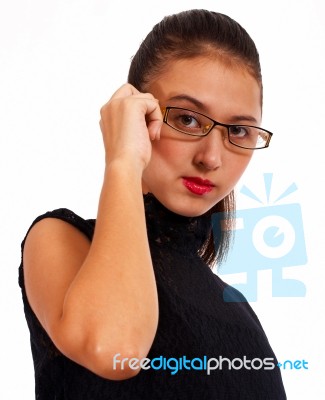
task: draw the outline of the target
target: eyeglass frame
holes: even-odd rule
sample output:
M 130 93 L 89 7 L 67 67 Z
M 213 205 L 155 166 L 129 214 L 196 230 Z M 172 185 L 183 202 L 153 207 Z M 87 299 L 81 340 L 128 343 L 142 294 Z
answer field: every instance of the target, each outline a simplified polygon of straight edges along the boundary
M 235 146 L 243 149 L 252 150 L 260 150 L 269 147 L 269 144 L 273 135 L 273 133 L 263 128 L 251 125 L 235 124 L 227 124 L 221 123 L 202 113 L 189 109 L 180 107 L 170 106 L 160 108 L 163 114 L 163 122 L 168 126 L 177 131 L 190 136 L 199 137 L 205 137 L 217 126 L 221 126 L 227 128 L 228 138 L 229 143 Z M 168 123 L 168 114 L 171 109 L 175 109 L 187 111 L 195 113 L 204 117 L 208 119 L 213 123 L 207 132 L 201 135 L 193 134 L 186 132 L 176 128 Z M 229 127 L 240 127 L 255 128 L 267 133 L 268 137 L 266 143 L 264 147 L 260 147 L 250 148 L 242 146 L 232 142 L 230 138 Z

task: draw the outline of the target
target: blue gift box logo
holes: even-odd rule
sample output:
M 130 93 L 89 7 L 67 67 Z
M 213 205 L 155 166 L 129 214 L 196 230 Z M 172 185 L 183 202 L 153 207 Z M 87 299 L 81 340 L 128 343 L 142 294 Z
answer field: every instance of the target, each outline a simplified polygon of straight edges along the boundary
M 234 241 L 222 270 L 219 274 L 247 273 L 247 283 L 233 285 L 224 291 L 224 301 L 242 301 L 233 288 L 237 289 L 251 302 L 257 300 L 257 271 L 268 269 L 272 270 L 272 297 L 304 297 L 307 289 L 302 281 L 291 279 L 284 279 L 281 274 L 284 267 L 303 265 L 307 263 L 307 256 L 305 242 L 301 209 L 300 204 L 269 205 L 269 201 L 273 174 L 265 173 L 264 179 L 267 201 L 266 205 L 245 186 L 241 189 L 241 193 L 261 203 L 262 207 L 240 210 L 236 211 L 236 225 L 234 235 Z M 230 216 L 224 213 L 217 213 L 212 216 L 212 223 L 216 247 L 224 221 Z M 297 189 L 297 185 L 293 184 L 273 202 L 276 203 Z

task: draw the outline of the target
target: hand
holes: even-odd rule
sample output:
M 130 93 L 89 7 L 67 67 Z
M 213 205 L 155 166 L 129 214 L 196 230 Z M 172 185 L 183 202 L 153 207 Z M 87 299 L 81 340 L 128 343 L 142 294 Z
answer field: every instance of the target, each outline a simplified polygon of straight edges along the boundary
M 101 109 L 101 116 L 100 125 L 103 136 L 106 154 L 106 163 L 110 163 L 115 160 L 122 160 L 125 162 L 138 163 L 143 171 L 150 161 L 151 153 L 151 144 L 150 140 L 159 140 L 162 123 L 162 115 L 158 101 L 149 93 L 140 93 L 136 88 L 129 84 L 125 84 L 115 92 L 109 101 Z

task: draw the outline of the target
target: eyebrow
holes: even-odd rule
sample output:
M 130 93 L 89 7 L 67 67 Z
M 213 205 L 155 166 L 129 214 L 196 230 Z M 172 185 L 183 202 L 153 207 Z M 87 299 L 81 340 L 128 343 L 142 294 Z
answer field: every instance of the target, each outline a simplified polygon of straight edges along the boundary
M 182 95 L 177 95 L 172 97 L 168 99 L 168 101 L 172 100 L 176 100 L 187 101 L 191 103 L 199 109 L 200 111 L 207 112 L 207 109 L 204 103 L 193 97 L 185 94 L 180 94 Z M 257 120 L 252 116 L 248 115 L 236 115 L 229 118 L 229 120 L 233 122 L 230 124 L 234 124 L 239 122 L 246 121 L 251 122 L 257 124 Z
M 171 100 L 183 100 L 190 102 L 201 110 L 205 111 L 206 109 L 205 105 L 202 102 L 195 98 L 191 96 L 183 94 L 175 96 L 174 96 L 168 99 Z

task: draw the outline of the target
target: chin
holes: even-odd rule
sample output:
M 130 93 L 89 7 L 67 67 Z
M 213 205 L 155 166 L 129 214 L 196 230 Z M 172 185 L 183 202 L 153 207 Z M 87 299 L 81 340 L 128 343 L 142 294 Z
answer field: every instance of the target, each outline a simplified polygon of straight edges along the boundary
M 177 201 L 169 201 L 169 199 L 165 199 L 161 198 L 161 200 L 157 195 L 157 198 L 166 208 L 175 213 L 187 217 L 196 217 L 200 216 L 204 214 L 212 208 L 216 203 L 211 204 L 206 202 L 202 198 L 194 199 L 189 199 Z
M 189 209 L 191 210 L 186 209 L 182 209 L 174 211 L 176 213 L 183 216 L 188 217 L 198 217 L 203 215 L 211 209 L 212 207 L 208 208 L 200 209 L 199 210 L 195 209 Z

